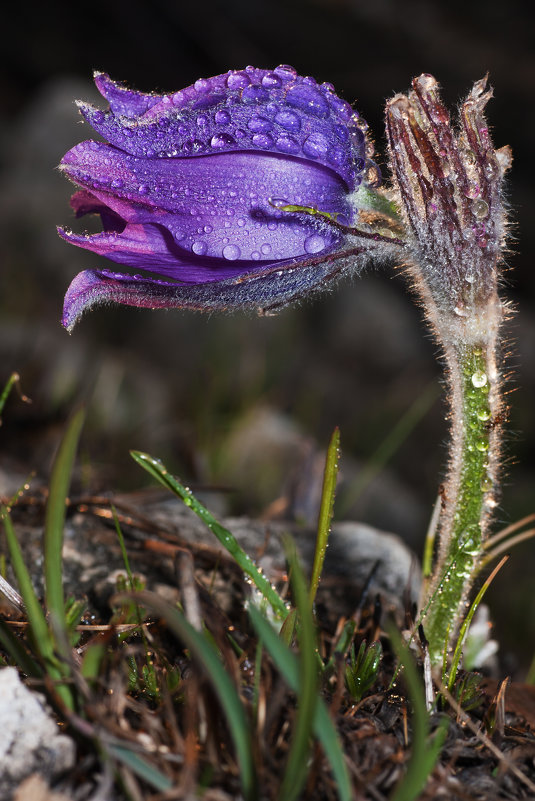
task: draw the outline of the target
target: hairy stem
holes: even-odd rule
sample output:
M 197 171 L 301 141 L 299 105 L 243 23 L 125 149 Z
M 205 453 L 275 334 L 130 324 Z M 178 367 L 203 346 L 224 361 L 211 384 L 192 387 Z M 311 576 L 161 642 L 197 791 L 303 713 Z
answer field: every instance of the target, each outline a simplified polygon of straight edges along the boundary
M 475 341 L 468 337 L 453 338 L 444 344 L 450 392 L 451 436 L 449 474 L 441 493 L 441 511 L 438 528 L 437 554 L 432 577 L 425 589 L 422 603 L 423 621 L 433 664 L 442 662 L 445 647 L 451 647 L 461 618 L 466 611 L 467 598 L 483 554 L 483 544 L 486 538 L 492 511 L 496 504 L 497 477 L 500 446 L 501 410 L 499 379 L 496 363 L 497 333 L 498 326 L 491 324 Z

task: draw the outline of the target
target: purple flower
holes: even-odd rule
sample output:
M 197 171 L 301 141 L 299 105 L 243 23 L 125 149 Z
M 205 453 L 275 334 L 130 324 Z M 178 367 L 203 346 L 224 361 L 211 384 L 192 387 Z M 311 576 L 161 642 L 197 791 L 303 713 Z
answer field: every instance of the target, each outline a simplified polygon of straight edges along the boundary
M 386 126 L 394 184 L 398 197 L 398 204 L 405 218 L 407 253 L 413 265 L 412 272 L 421 290 L 429 317 L 436 323 L 436 316 L 451 317 L 463 326 L 465 338 L 485 336 L 490 325 L 486 313 L 476 326 L 478 308 L 486 308 L 490 301 L 497 303 L 498 264 L 503 250 L 506 225 L 503 199 L 503 175 L 510 165 L 512 157 L 509 147 L 494 149 L 484 111 L 492 92 L 487 86 L 487 78 L 476 82 L 460 109 L 458 128 L 454 127 L 440 96 L 439 86 L 433 76 L 424 74 L 413 80 L 409 95 L 395 95 L 386 106 Z
M 366 125 L 348 103 L 338 97 L 331 85 L 298 76 L 293 68 L 281 65 L 272 71 L 249 67 L 202 80 L 176 94 L 146 94 L 130 90 L 102 73 L 95 74 L 96 86 L 110 104 L 107 112 L 80 102 L 82 117 L 107 141 L 84 141 L 66 154 L 59 167 L 81 188 L 70 201 L 77 217 L 93 212 L 102 218 L 102 234 L 81 235 L 58 229 L 63 239 L 127 267 L 136 274 L 87 269 L 74 279 L 65 298 L 63 325 L 70 331 L 87 308 L 110 301 L 139 307 L 211 310 L 250 307 L 264 310 L 284 305 L 361 263 L 364 252 L 388 246 L 374 224 L 374 192 L 369 186 L 371 147 L 365 136 Z

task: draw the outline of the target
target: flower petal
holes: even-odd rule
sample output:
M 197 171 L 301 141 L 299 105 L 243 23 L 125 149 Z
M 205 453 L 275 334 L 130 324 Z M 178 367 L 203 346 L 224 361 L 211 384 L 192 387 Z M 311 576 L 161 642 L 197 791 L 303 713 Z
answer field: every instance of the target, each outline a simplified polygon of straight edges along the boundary
M 94 80 L 98 90 L 109 103 L 111 111 L 118 116 L 136 117 L 142 115 L 155 105 L 162 101 L 162 96 L 154 93 L 143 93 L 135 90 L 131 90 L 122 83 L 111 80 L 108 74 L 98 71 L 94 71 Z
M 171 95 L 151 95 L 132 91 L 112 81 L 104 73 L 97 73 L 95 80 L 99 89 L 110 102 L 110 111 L 104 112 L 88 104 L 79 103 L 80 112 L 93 128 L 111 143 L 133 155 L 149 158 L 172 158 L 211 153 L 247 150 L 289 154 L 301 159 L 312 159 L 336 171 L 351 190 L 360 184 L 366 157 L 365 124 L 347 102 L 338 97 L 330 84 L 318 85 L 313 79 L 298 76 L 293 68 L 282 66 L 272 71 L 250 67 L 197 81 L 190 87 Z
M 245 272 L 257 265 L 329 252 L 339 246 L 342 235 L 322 218 L 308 214 L 281 211 L 276 205 L 294 205 L 315 208 L 337 217 L 350 226 L 355 213 L 344 185 L 335 173 L 313 162 L 267 154 L 237 153 L 176 160 L 153 160 L 136 158 L 108 145 L 86 141 L 67 153 L 60 167 L 74 180 L 91 191 L 73 196 L 77 217 L 90 210 L 101 214 L 107 236 L 82 237 L 61 232 L 62 236 L 75 244 L 137 269 L 146 269 L 183 281 L 202 281 Z M 122 230 L 118 218 L 123 220 Z
M 83 314 L 94 306 L 113 303 L 152 309 L 173 308 L 207 311 L 220 311 L 253 308 L 263 311 L 281 307 L 308 294 L 341 274 L 348 266 L 347 256 L 353 256 L 349 267 L 354 274 L 357 264 L 356 259 L 361 251 L 357 246 L 327 257 L 310 258 L 306 263 L 292 261 L 276 265 L 269 265 L 260 271 L 236 278 L 199 284 L 183 284 L 144 278 L 102 270 L 87 270 L 78 274 L 70 285 L 65 297 L 62 324 L 70 333 Z

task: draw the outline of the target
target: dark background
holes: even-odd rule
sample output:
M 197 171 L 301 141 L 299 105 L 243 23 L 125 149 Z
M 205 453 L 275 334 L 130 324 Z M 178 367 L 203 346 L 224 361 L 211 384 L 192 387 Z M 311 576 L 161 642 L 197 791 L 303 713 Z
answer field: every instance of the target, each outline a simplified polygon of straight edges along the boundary
M 139 487 L 145 481 L 128 457 L 129 448 L 145 449 L 166 459 L 171 469 L 199 485 L 215 483 L 232 489 L 219 497 L 220 508 L 257 513 L 282 494 L 291 499 L 289 512 L 313 518 L 320 454 L 335 424 L 341 427 L 344 458 L 340 513 L 398 532 L 419 552 L 445 458 L 445 407 L 439 399 L 439 370 L 434 346 L 399 274 L 381 269 L 275 318 L 197 316 L 187 313 L 105 308 L 85 318 L 70 338 L 59 326 L 63 293 L 74 275 L 99 260 L 58 240 L 54 225 L 71 223 L 70 186 L 54 169 L 67 148 L 92 134 L 79 121 L 72 99 L 98 100 L 90 79 L 94 67 L 141 90 L 175 91 L 199 78 L 250 64 L 267 67 L 289 62 L 301 72 L 334 83 L 339 93 L 357 107 L 373 131 L 381 164 L 384 149 L 383 112 L 385 98 L 408 88 L 412 76 L 431 71 L 442 83 L 445 100 L 453 107 L 487 70 L 496 95 L 487 109 L 496 146 L 511 144 L 516 159 L 507 187 L 512 223 L 503 292 L 517 311 L 508 327 L 507 368 L 511 410 L 505 454 L 505 487 L 497 518 L 505 525 L 534 510 L 535 276 L 533 272 L 534 230 L 530 200 L 534 182 L 535 64 L 532 14 L 522 2 L 398 0 L 271 0 L 182 3 L 133 1 L 42 7 L 37 11 L 15 3 L 3 21 L 0 120 L 0 332 L 1 384 L 15 368 L 33 402 L 29 407 L 13 397 L 7 406 L 0 438 L 0 459 L 5 481 L 34 469 L 45 475 L 65 418 L 80 399 L 88 401 L 89 415 L 81 451 L 81 479 L 89 486 L 108 491 Z M 533 591 L 535 544 L 521 545 L 491 591 L 500 640 L 526 664 L 535 650 L 535 595 Z M 385 468 L 354 501 L 355 482 L 373 462 L 376 449 L 411 405 L 421 402 L 428 411 L 402 440 Z

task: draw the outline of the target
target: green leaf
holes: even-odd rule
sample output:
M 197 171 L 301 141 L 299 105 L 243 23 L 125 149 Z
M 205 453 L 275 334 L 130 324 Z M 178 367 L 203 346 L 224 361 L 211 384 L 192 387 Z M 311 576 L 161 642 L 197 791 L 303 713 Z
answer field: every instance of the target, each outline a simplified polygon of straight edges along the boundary
M 65 616 L 62 569 L 62 553 L 67 499 L 75 455 L 86 412 L 82 406 L 73 416 L 69 422 L 54 461 L 49 486 L 49 493 L 45 516 L 44 549 L 46 604 L 48 612 L 54 615 L 56 622 L 67 630 Z
M 0 511 L 0 516 L 3 520 L 6 534 L 6 539 L 12 565 L 25 606 L 29 625 L 31 643 L 36 652 L 40 656 L 49 677 L 54 681 L 64 678 L 68 670 L 58 659 L 54 652 L 55 642 L 52 632 L 48 626 L 45 616 L 35 592 L 7 509 L 3 506 Z M 70 709 L 75 708 L 70 687 L 64 684 L 57 683 L 56 690 L 63 703 Z
M 332 521 L 336 488 L 340 455 L 340 434 L 339 429 L 335 428 L 330 441 L 327 452 L 323 483 L 322 495 L 318 520 L 318 529 L 310 585 L 310 602 L 313 606 L 322 573 Z
M 313 732 L 320 742 L 331 767 L 336 784 L 340 801 L 352 801 L 353 793 L 340 741 L 328 711 L 322 699 L 318 698 L 314 716 Z M 291 689 L 297 693 L 299 689 L 299 670 L 297 658 L 281 640 L 272 627 L 255 607 L 251 605 L 248 610 L 253 625 L 266 650 L 270 653 L 274 663 Z
M 316 654 L 316 634 L 305 579 L 299 564 L 293 543 L 286 542 L 287 556 L 292 578 L 292 587 L 299 618 L 299 644 L 300 648 L 298 706 L 294 730 L 284 776 L 279 793 L 279 801 L 294 801 L 299 796 L 306 781 L 309 769 L 308 760 L 316 707 L 319 699 Z
M 409 759 L 406 772 L 395 789 L 389 801 L 415 801 L 419 798 L 436 763 L 445 740 L 449 723 L 445 717 L 432 738 L 430 734 L 429 717 L 425 703 L 424 690 L 413 658 L 408 648 L 403 645 L 399 634 L 392 626 L 388 632 L 395 652 L 403 667 L 405 680 L 413 708 L 412 731 L 412 752 Z
M 284 601 L 276 591 L 254 562 L 243 550 L 232 533 L 221 525 L 208 510 L 195 497 L 192 492 L 171 475 L 160 461 L 144 453 L 136 451 L 131 451 L 132 458 L 152 476 L 181 499 L 207 526 L 244 572 L 249 577 L 266 600 L 271 606 L 275 614 L 279 619 L 284 620 L 289 611 Z
M 163 793 L 169 790 L 173 787 L 173 782 L 166 776 L 158 770 L 141 756 L 125 744 L 113 743 L 105 742 L 104 746 L 108 752 L 117 760 L 121 762 L 139 777 L 149 784 L 158 791 Z
M 22 641 L 14 634 L 5 621 L 0 620 L 0 642 L 13 661 L 16 666 L 29 676 L 42 678 L 43 671 L 27 651 Z

